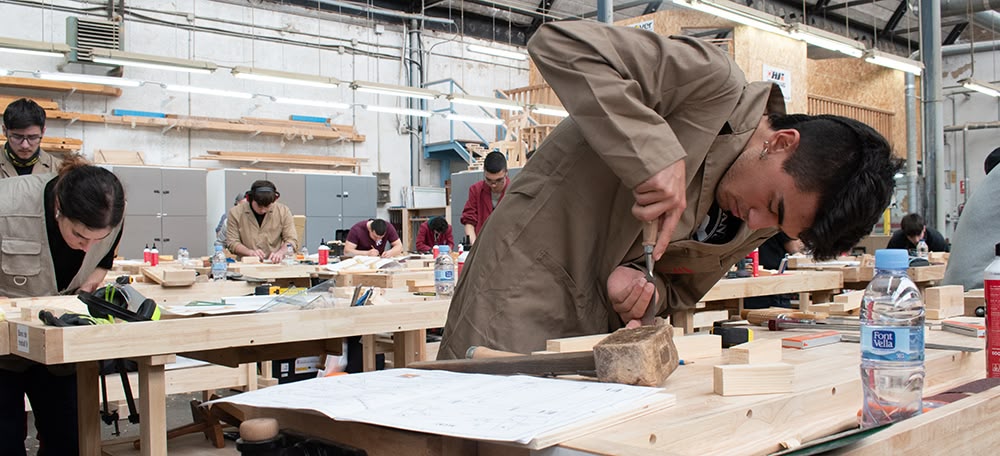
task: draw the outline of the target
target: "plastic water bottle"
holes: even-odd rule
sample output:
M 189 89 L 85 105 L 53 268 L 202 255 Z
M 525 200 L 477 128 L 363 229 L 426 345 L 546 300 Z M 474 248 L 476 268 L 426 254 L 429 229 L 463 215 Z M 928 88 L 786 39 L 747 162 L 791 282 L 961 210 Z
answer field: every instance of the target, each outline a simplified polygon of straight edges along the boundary
M 286 250 L 283 261 L 284 265 L 294 265 L 298 263 L 296 259 L 296 255 L 292 243 L 286 243 Z
M 450 249 L 446 244 L 439 247 L 439 255 L 435 261 L 435 291 L 438 296 L 452 296 L 455 284 L 455 266 L 450 254 Z
M 184 247 L 180 247 L 177 256 L 177 260 L 181 266 L 185 266 L 188 262 L 189 258 L 189 254 L 188 250 Z
M 987 377 L 994 378 L 1000 378 L 1000 242 L 995 247 L 995 258 L 985 271 L 984 290 L 986 309 L 987 343 L 986 347 L 987 353 Z
M 909 260 L 907 251 L 899 249 L 885 249 L 875 251 L 875 275 L 864 292 L 860 318 L 861 328 L 861 370 L 864 399 L 861 423 L 862 429 L 898 421 L 920 414 L 922 410 L 922 396 L 925 373 L 924 366 L 924 330 L 925 308 L 919 291 L 907 274 Z
M 916 256 L 923 259 L 927 259 L 929 255 L 929 249 L 927 244 L 923 238 L 918 243 L 916 247 Z
M 212 258 L 212 264 L 211 273 L 213 281 L 218 281 L 225 280 L 228 267 L 226 257 L 222 247 L 223 246 L 215 245 L 215 252 Z

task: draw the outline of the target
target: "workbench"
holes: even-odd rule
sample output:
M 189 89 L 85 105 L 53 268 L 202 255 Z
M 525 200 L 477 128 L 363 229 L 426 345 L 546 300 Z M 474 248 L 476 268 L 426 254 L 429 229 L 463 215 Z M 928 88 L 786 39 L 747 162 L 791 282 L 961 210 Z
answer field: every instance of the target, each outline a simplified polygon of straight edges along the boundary
M 854 428 L 862 401 L 859 345 L 843 342 L 806 350 L 783 349 L 783 361 L 796 367 L 792 393 L 724 397 L 713 393 L 713 365 L 725 363 L 725 355 L 680 366 L 665 383 L 666 392 L 677 395 L 676 405 L 635 420 L 625 421 L 547 449 L 532 451 L 521 447 L 399 430 L 373 425 L 334 421 L 311 412 L 239 407 L 244 419 L 264 416 L 277 418 L 282 428 L 363 448 L 372 456 L 407 454 L 471 456 L 524 455 L 687 455 L 720 454 L 743 455 L 766 454 Z M 855 454 L 903 454 L 915 449 L 918 454 L 954 454 L 953 448 L 971 450 L 961 454 L 987 454 L 1000 444 L 1000 435 L 988 421 L 994 419 L 1000 405 L 1000 387 L 894 425 L 854 445 Z M 985 376 L 985 352 L 967 353 L 927 349 L 925 397 Z M 935 330 L 928 333 L 928 342 L 984 347 L 983 340 Z M 792 331 L 775 332 L 756 327 L 755 333 L 764 338 L 779 338 Z
M 394 333 L 394 361 L 398 367 L 423 357 L 424 349 L 424 329 L 443 326 L 450 300 L 415 297 L 411 300 L 381 305 L 175 319 L 107 325 L 68 327 L 45 326 L 36 317 L 26 320 L 8 313 L 8 321 L 1 324 L 9 330 L 10 352 L 44 364 L 75 363 L 77 370 L 80 441 L 81 455 L 101 455 L 100 420 L 96 410 L 98 406 L 98 360 L 118 358 L 134 359 L 139 365 L 137 393 L 141 419 L 140 428 L 143 455 L 166 455 L 165 401 L 167 390 L 164 366 L 180 355 L 230 367 L 252 362 L 340 351 L 340 337 Z M 248 284 L 237 282 L 195 284 L 197 288 L 183 292 L 184 298 L 155 298 L 162 303 L 181 303 L 190 296 L 199 299 L 217 299 L 224 294 L 210 292 L 212 286 L 247 288 Z M 27 299 L 28 316 L 40 307 L 66 308 L 66 301 L 76 297 L 56 297 Z M 145 285 L 141 291 L 151 297 L 155 288 Z
M 717 282 L 702 298 L 693 312 L 686 312 L 678 315 L 677 321 L 673 322 L 675 326 L 684 328 L 686 333 L 690 333 L 694 328 L 710 326 L 713 319 L 725 319 L 725 316 L 712 310 L 720 311 L 724 310 L 733 315 L 738 315 L 742 309 L 742 298 L 791 293 L 799 293 L 800 303 L 812 301 L 823 302 L 830 300 L 833 294 L 843 287 L 842 275 L 838 272 L 828 271 L 802 271 L 787 271 L 783 274 L 765 275 L 755 277 L 724 279 Z

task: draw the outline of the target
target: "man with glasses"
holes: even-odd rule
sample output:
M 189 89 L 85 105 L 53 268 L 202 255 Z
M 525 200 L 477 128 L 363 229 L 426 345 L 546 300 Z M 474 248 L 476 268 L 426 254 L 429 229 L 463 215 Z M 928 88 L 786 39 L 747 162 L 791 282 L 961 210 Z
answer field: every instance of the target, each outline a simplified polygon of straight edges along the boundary
M 41 150 L 39 145 L 44 134 L 46 117 L 44 109 L 32 100 L 22 98 L 9 104 L 3 114 L 3 132 L 7 139 L 4 149 L 3 157 L 0 161 L 0 178 L 14 177 L 20 175 L 39 174 L 55 172 L 59 161 L 51 155 Z
M 460 220 L 465 228 L 465 233 L 469 240 L 470 244 L 474 244 L 487 219 L 502 199 L 509 183 L 506 157 L 502 153 L 495 151 L 489 153 L 484 160 L 484 180 L 472 185 L 469 190 L 469 194 Z

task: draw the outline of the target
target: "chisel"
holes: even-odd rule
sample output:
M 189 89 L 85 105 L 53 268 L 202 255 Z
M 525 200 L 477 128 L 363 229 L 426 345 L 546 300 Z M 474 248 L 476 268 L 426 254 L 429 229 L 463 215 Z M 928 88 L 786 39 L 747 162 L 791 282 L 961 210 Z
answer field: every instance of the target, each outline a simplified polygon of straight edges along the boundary
M 643 241 L 642 243 L 644 252 L 646 267 L 646 280 L 650 283 L 654 283 L 653 270 L 654 265 L 653 252 L 657 240 L 658 230 L 658 219 L 643 222 Z M 648 306 L 641 319 L 642 325 L 652 325 L 656 315 L 656 295 L 655 289 Z

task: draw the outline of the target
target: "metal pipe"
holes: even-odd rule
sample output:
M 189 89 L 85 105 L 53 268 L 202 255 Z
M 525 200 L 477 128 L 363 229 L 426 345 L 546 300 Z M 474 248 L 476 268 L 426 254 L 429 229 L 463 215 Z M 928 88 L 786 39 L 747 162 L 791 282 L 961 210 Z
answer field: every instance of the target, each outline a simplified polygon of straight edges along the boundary
M 974 1 L 966 0 L 941 0 L 940 7 L 934 10 L 940 13 L 940 17 L 947 17 L 963 15 L 976 12 L 1000 9 L 1000 0 L 978 0 Z M 925 10 L 923 7 L 924 3 L 921 1 L 921 11 Z
M 919 198 L 917 159 L 917 143 L 915 135 L 918 130 L 916 123 L 917 119 L 916 110 L 915 76 L 907 72 L 905 75 L 905 102 L 906 124 L 906 180 L 907 186 L 908 208 L 908 213 L 920 213 Z
M 983 129 L 1000 128 L 1000 121 L 994 121 L 992 122 L 968 123 L 961 125 L 953 125 L 944 127 L 943 130 L 945 132 L 951 132 L 973 130 Z
M 944 189 L 945 171 L 938 158 L 944 147 L 943 130 L 941 126 L 943 116 L 942 83 L 941 69 L 942 61 L 940 52 L 941 34 L 941 19 L 940 0 L 920 0 L 920 19 L 921 47 L 929 51 L 921 55 L 925 68 L 922 82 L 925 141 L 924 146 L 924 165 L 925 185 L 924 192 L 926 201 L 925 218 L 933 228 L 941 229 L 945 224 L 946 195 Z
M 614 8 L 611 0 L 597 0 L 597 21 L 607 24 L 613 24 L 613 16 Z

